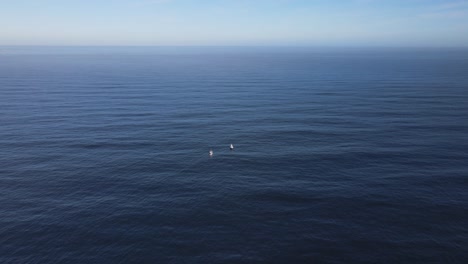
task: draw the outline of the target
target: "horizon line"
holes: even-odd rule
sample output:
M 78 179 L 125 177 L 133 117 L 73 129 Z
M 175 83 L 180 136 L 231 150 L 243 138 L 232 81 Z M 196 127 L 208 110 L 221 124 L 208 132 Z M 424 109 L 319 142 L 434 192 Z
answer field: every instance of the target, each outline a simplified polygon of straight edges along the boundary
M 35 44 L 17 44 L 13 45 L 9 44 L 0 44 L 0 47 L 88 47 L 103 48 L 107 47 L 118 48 L 120 47 L 125 48 L 159 48 L 167 47 L 180 48 L 188 48 L 192 47 L 201 48 L 243 48 L 410 48 L 432 48 L 437 49 L 442 48 L 467 49 L 468 45 L 464 46 L 454 46 L 450 45 L 438 46 L 407 45 L 362 45 L 121 45 L 111 44 L 107 45 L 93 44 L 77 44 L 72 45 L 52 44 L 48 45 L 42 44 L 37 45 Z

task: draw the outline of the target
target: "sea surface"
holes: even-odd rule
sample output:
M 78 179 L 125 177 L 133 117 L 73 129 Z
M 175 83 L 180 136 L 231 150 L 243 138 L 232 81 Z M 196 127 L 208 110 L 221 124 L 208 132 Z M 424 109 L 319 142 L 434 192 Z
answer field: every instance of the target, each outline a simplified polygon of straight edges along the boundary
M 468 49 L 251 48 L 207 47 L 0 47 L 0 263 L 468 263 Z

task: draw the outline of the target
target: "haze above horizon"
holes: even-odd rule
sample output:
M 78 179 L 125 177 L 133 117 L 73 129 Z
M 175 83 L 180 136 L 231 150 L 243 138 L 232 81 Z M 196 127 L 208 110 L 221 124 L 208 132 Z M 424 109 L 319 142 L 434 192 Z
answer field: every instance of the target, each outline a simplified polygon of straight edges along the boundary
M 284 46 L 387 46 L 468 47 L 468 0 L 345 0 L 335 1 L 315 0 L 260 0 L 256 1 L 238 0 L 119 0 L 72 0 L 68 1 L 52 0 L 35 1 L 29 0 L 7 1 L 0 0 L 0 25 L 0 45 L 129 45 L 133 46 L 170 45 L 183 46 L 197 45 Z

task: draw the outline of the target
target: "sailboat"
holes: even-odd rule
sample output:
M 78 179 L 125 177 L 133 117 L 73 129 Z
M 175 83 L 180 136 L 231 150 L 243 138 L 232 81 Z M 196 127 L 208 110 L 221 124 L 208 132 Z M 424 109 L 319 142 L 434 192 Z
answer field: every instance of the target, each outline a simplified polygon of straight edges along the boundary
M 230 144 L 230 150 L 233 150 L 234 148 L 233 144 Z

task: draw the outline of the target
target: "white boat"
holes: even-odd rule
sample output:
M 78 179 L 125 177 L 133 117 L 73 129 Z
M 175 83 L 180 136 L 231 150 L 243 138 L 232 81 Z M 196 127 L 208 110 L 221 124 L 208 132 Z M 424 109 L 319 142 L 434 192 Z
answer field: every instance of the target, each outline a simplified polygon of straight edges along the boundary
M 213 156 L 213 151 L 211 149 L 209 152 L 210 157 L 211 156 Z
M 234 148 L 233 144 L 230 144 L 230 150 L 233 150 Z

